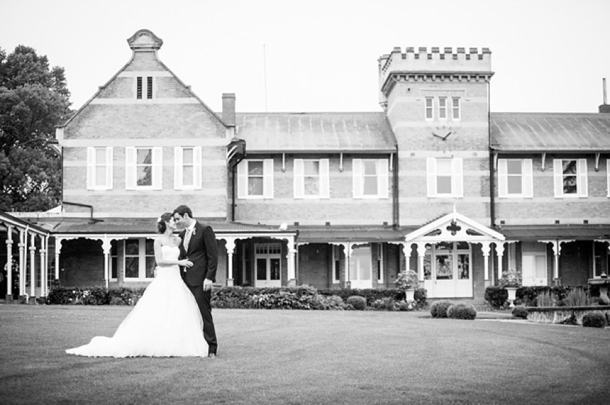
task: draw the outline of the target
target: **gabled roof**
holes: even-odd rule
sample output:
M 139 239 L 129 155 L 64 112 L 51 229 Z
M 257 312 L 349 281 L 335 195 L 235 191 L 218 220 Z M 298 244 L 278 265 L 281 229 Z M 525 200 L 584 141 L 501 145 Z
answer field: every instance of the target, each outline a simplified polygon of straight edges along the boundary
M 238 128 L 238 137 L 247 141 L 247 153 L 308 152 L 383 153 L 396 152 L 395 139 L 387 118 L 383 112 L 364 112 L 362 113 L 238 113 L 236 117 Z
M 610 114 L 596 113 L 491 113 L 491 148 L 499 151 L 514 152 L 524 152 L 535 151 L 539 152 L 610 151 Z
M 404 239 L 408 242 L 438 242 L 465 241 L 475 243 L 485 241 L 504 241 L 505 237 L 496 231 L 477 222 L 459 213 L 454 211 L 406 235 Z

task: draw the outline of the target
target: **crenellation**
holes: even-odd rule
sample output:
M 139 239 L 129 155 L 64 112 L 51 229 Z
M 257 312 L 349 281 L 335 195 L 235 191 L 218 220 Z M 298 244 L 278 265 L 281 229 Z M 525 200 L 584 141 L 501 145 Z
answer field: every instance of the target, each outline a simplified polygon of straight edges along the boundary
M 491 70 L 491 52 L 489 48 L 463 47 L 454 48 L 450 47 L 406 47 L 404 54 L 399 47 L 394 47 L 390 55 L 385 55 L 379 59 L 379 72 L 380 88 L 383 94 L 390 90 L 395 80 L 413 80 L 417 81 L 446 80 L 487 81 L 494 74 Z

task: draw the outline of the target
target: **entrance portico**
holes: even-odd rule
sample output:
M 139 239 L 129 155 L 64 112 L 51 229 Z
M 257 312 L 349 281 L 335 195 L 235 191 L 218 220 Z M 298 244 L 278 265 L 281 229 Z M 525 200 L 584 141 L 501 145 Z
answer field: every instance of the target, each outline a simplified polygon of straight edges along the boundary
M 501 275 L 501 257 L 504 249 L 505 237 L 501 234 L 459 213 L 454 211 L 410 233 L 405 236 L 404 251 L 405 255 L 409 255 L 412 245 L 417 253 L 417 273 L 430 298 L 473 297 L 475 274 L 482 272 L 485 287 L 491 285 L 490 270 L 491 245 L 495 245 L 498 258 L 498 271 Z M 483 268 L 476 266 L 473 259 L 472 245 L 480 245 L 480 251 L 482 255 Z

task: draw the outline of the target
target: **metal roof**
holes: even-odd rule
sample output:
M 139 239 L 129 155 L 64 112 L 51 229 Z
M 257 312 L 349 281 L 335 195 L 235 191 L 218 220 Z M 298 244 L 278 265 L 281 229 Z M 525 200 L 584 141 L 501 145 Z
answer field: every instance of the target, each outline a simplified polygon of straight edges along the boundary
M 392 152 L 396 151 L 394 135 L 384 113 L 380 112 L 363 112 L 359 113 L 236 113 L 236 118 L 238 129 L 238 137 L 246 140 L 248 153 L 282 152 L 318 152 L 373 153 Z
M 156 233 L 156 218 L 108 218 L 106 219 L 93 221 L 86 219 L 75 220 L 73 219 L 56 223 L 52 230 L 52 234 L 150 234 Z M 234 233 L 239 234 L 274 233 L 272 232 L 289 233 L 291 231 L 279 231 L 278 227 L 252 224 L 246 224 L 217 220 L 196 219 L 200 222 L 208 225 L 212 227 L 216 234 L 229 234 Z
M 498 231 L 506 236 L 507 240 L 513 239 L 524 240 L 550 240 L 557 239 L 580 240 L 593 240 L 610 239 L 610 224 L 602 225 L 561 225 L 557 225 L 537 226 L 516 226 L 502 225 Z
M 407 228 L 395 229 L 391 227 L 359 226 L 329 226 L 327 227 L 297 227 L 299 232 L 298 241 L 301 243 L 313 243 L 317 242 L 321 243 L 340 242 L 373 242 L 404 241 L 405 234 L 416 228 Z
M 491 113 L 491 148 L 500 151 L 529 151 L 554 152 L 567 151 L 571 152 L 580 151 L 610 151 L 610 114 L 596 113 Z

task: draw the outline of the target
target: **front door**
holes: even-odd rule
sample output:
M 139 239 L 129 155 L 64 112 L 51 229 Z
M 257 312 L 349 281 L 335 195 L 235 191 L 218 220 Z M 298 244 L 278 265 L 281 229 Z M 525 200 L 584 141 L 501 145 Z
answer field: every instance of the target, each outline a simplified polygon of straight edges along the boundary
M 434 246 L 428 246 L 426 251 L 424 271 L 424 288 L 426 288 L 429 297 L 439 298 L 464 297 L 471 297 L 473 293 L 472 279 L 471 258 L 470 245 L 465 242 L 453 242 L 451 243 L 439 243 Z
M 525 286 L 543 286 L 547 285 L 547 273 L 546 250 L 546 244 L 534 242 L 522 242 L 522 284 Z
M 255 287 L 281 287 L 281 244 L 255 244 L 255 270 L 256 278 Z
M 351 284 L 351 288 L 372 288 L 372 275 L 373 273 L 372 268 L 372 250 L 370 244 L 353 246 L 349 264 L 349 281 Z

